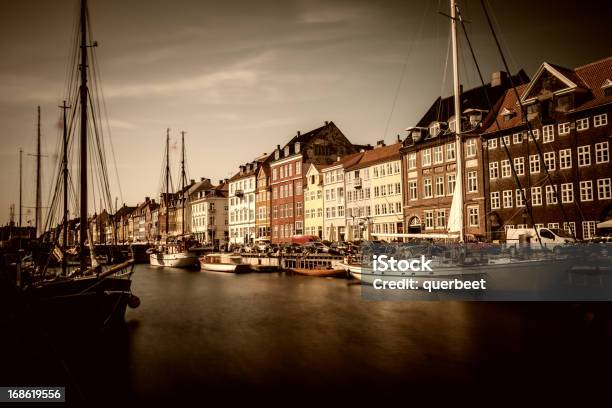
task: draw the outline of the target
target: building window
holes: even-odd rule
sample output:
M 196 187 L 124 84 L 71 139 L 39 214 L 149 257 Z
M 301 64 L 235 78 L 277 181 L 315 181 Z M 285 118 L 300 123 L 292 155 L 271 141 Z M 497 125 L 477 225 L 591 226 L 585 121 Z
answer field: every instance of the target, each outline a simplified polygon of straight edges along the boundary
M 590 145 L 586 145 L 584 146 L 579 146 L 578 149 L 578 166 L 581 167 L 588 166 L 591 164 L 590 153 Z
M 513 144 L 521 144 L 523 140 L 522 139 L 522 134 L 520 133 L 517 133 L 513 134 Z
M 532 187 L 531 190 L 531 195 L 532 205 L 534 206 L 538 206 L 542 205 L 542 191 L 540 186 L 536 187 Z
M 556 204 L 557 204 L 557 185 L 546 185 L 546 201 L 547 205 Z
M 499 209 L 500 207 L 500 196 L 499 192 L 491 192 L 491 208 L 494 209 Z
M 433 229 L 434 227 L 434 220 L 433 211 L 431 210 L 426 210 L 424 211 L 425 229 Z
M 549 143 L 554 141 L 554 125 L 545 125 L 547 126 L 543 126 L 542 131 L 543 129 L 543 143 Z
M 443 155 L 443 146 L 438 146 L 434 147 L 434 164 L 439 164 L 443 163 L 444 160 Z
M 453 141 L 453 143 L 450 143 L 446 144 L 446 160 L 449 161 L 454 161 L 456 157 L 455 153 L 455 149 L 456 145 Z
M 442 229 L 446 228 L 446 211 L 444 210 L 440 210 L 436 211 L 436 224 L 437 228 Z
M 599 127 L 607 125 L 607 114 L 602 114 L 594 116 L 594 127 Z
M 454 174 L 448 174 L 447 177 L 447 192 L 450 196 L 451 195 L 454 193 L 456 181 L 456 175 Z
M 582 229 L 583 239 L 590 239 L 594 237 L 595 235 L 596 222 L 594 221 L 583 221 L 582 224 Z
M 532 129 L 531 132 L 532 139 L 529 140 L 539 140 L 539 129 Z
M 591 180 L 586 180 L 588 181 L 580 181 L 579 185 L 580 189 L 580 201 L 592 201 L 593 199 L 593 184 Z
M 554 223 L 549 223 L 548 222 L 547 227 L 553 229 L 558 229 L 559 227 L 559 223 L 553 222 Z
M 436 177 L 436 183 L 435 187 L 436 191 L 436 196 L 443 196 L 444 194 L 444 178 L 443 176 L 440 176 Z
M 568 169 L 572 167 L 571 150 L 572 149 L 563 149 L 559 151 L 560 165 L 560 169 Z
M 429 132 L 431 136 L 432 137 L 433 137 L 437 136 L 440 132 L 440 124 L 437 122 L 429 126 Z
M 556 163 L 555 152 L 545 152 L 544 155 L 544 163 L 548 171 L 554 171 L 556 168 Z
M 503 144 L 505 147 L 510 146 L 510 135 L 505 135 L 507 136 L 503 136 L 501 140 L 503 141 Z
M 512 190 L 504 190 L 503 193 L 503 207 L 506 208 L 512 208 L 513 206 L 513 194 Z
M 562 203 L 571 203 L 574 201 L 573 190 L 573 184 L 571 183 L 562 183 L 561 186 L 561 195 Z
M 344 206 L 340 205 L 337 210 L 339 218 L 340 217 L 344 217 L 345 215 L 344 210 Z
M 417 166 L 416 161 L 416 153 L 410 153 L 408 156 L 408 168 L 411 169 L 416 169 Z
M 493 150 L 493 149 L 497 148 L 498 144 L 497 142 L 497 138 L 493 138 L 489 140 L 487 146 L 489 150 Z
M 501 163 L 501 170 L 502 176 L 503 178 L 508 177 L 512 176 L 511 175 L 510 161 L 508 160 L 502 160 Z
M 583 131 L 588 129 L 589 127 L 589 120 L 588 118 L 584 118 L 582 119 L 578 119 L 576 122 L 576 130 L 579 131 Z
M 575 222 L 564 222 L 563 225 L 563 229 L 568 233 L 575 237 Z
M 430 179 L 424 179 L 424 198 L 431 198 L 433 194 L 432 193 L 432 180 Z
M 479 208 L 477 207 L 468 207 L 469 225 L 471 227 L 478 227 L 479 225 Z
M 296 162 L 295 165 L 295 173 L 296 175 L 300 175 L 301 173 L 301 164 L 300 162 Z M 297 223 L 296 225 L 296 230 L 297 228 Z
M 473 139 L 470 139 L 466 140 L 466 147 L 465 149 L 467 158 L 476 156 L 476 139 L 471 138 Z
M 524 207 L 525 205 L 525 199 L 526 189 L 517 189 L 515 195 L 516 193 L 516 207 Z
M 498 162 L 491 162 L 490 164 L 489 162 L 490 179 L 497 179 L 499 176 L 499 167 Z
M 600 142 L 602 143 L 597 143 L 595 146 L 596 160 L 596 164 L 607 163 L 609 162 L 609 155 L 608 142 Z
M 303 204 L 301 202 L 297 202 L 296 205 L 296 216 L 301 216 L 302 214 L 303 208 Z
M 412 200 L 417 200 L 418 197 L 417 192 L 417 181 L 409 181 L 408 183 L 409 195 L 409 199 Z
M 478 190 L 477 176 L 477 172 L 475 171 L 471 171 L 467 173 L 468 191 L 468 192 L 472 193 L 473 192 L 477 192 Z
M 426 149 L 422 151 L 422 165 L 425 166 L 430 166 L 431 164 L 431 149 Z
M 558 124 L 558 134 L 561 135 L 565 135 L 570 133 L 570 123 L 568 122 L 564 122 L 566 123 L 562 123 Z
M 524 157 L 517 157 L 515 158 L 514 159 L 514 165 L 515 171 L 517 175 L 524 175 L 525 166 L 524 165 Z
M 597 180 L 598 192 L 598 198 L 599 200 L 612 198 L 611 183 L 611 179 L 609 178 L 605 178 L 607 179 L 599 179 Z
M 540 159 L 538 155 L 531 155 L 529 156 L 530 174 L 539 173 L 540 171 Z

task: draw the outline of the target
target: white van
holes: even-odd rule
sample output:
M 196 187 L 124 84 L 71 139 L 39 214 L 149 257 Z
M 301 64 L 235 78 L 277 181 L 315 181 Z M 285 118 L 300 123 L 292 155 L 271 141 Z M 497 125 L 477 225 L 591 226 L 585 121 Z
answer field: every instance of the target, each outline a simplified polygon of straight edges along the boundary
M 556 228 L 538 228 L 538 233 L 542 243 L 546 249 L 553 250 L 555 247 L 577 242 L 569 233 L 564 230 Z M 529 242 L 532 249 L 540 249 L 541 247 L 538 241 L 535 228 L 522 228 L 518 229 L 508 229 L 506 232 L 506 242 L 508 246 L 518 245 L 520 241 L 520 237 L 523 236 L 524 242 Z

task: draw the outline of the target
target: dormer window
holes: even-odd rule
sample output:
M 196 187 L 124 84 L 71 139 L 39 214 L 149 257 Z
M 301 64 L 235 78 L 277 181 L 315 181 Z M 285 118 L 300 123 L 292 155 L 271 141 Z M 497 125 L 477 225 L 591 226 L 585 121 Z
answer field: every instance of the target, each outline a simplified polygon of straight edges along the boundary
M 612 94 L 612 80 L 610 79 L 606 79 L 601 87 L 602 88 L 604 92 L 604 96 L 611 96 Z
M 507 122 L 514 117 L 515 113 L 515 112 L 507 108 L 504 108 L 501 112 L 500 114 L 505 122 Z
M 429 127 L 429 133 L 430 137 L 435 137 L 439 134 L 441 129 L 440 127 L 440 123 L 438 122 L 433 122 Z

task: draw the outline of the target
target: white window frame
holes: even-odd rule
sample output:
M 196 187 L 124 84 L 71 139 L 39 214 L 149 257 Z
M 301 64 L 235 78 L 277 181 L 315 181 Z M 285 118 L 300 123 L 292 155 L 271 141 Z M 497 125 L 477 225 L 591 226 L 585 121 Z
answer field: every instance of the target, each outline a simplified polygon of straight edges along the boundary
M 502 202 L 503 208 L 514 208 L 513 191 L 511 190 L 504 190 L 502 193 Z
M 559 169 L 563 170 L 564 169 L 571 169 L 572 167 L 572 160 L 571 149 L 562 149 L 560 150 L 559 151 L 559 160 L 560 164 Z
M 558 134 L 561 135 L 566 135 L 570 133 L 570 122 L 566 122 L 562 123 L 559 123 L 558 126 Z
M 612 191 L 611 178 L 606 178 L 604 179 L 598 179 L 597 182 L 598 198 L 599 200 L 610 199 L 612 198 Z
M 588 118 L 583 118 L 576 120 L 576 131 L 581 132 L 579 131 L 583 131 L 589 129 L 589 118 L 587 117 Z
M 547 125 L 542 127 L 543 139 L 543 143 L 550 143 L 554 141 L 554 125 L 550 124 L 552 125 Z
M 594 117 L 594 127 L 599 127 L 607 125 L 607 113 L 602 113 L 604 114 L 596 115 Z
M 489 165 L 489 177 L 491 180 L 499 178 L 499 163 L 497 162 L 490 162 Z
M 514 160 L 514 165 L 515 173 L 519 176 L 523 175 L 525 174 L 525 170 L 524 157 L 515 157 Z
M 593 184 L 592 180 L 584 180 L 579 182 L 580 197 L 580 201 L 583 202 L 593 201 Z
M 531 202 L 533 206 L 541 206 L 542 204 L 542 191 L 541 186 L 536 186 L 538 187 L 531 187 Z
M 572 203 L 574 202 L 574 198 L 573 183 L 562 183 L 561 186 L 561 199 L 562 203 L 566 204 L 567 203 Z
M 476 171 L 471 171 L 467 173 L 467 192 L 469 193 L 473 193 L 478 192 L 478 188 L 477 173 Z
M 601 164 L 610 162 L 609 161 L 609 144 L 606 140 L 605 142 L 596 143 L 595 146 L 595 156 L 596 156 L 595 160 L 596 164 Z
M 578 154 L 578 167 L 583 167 L 590 166 L 591 164 L 590 145 L 584 145 L 582 146 L 578 146 L 577 150 Z
M 530 155 L 529 158 L 529 164 L 530 174 L 535 174 L 540 173 L 541 169 L 540 163 L 540 159 L 539 155 L 535 154 L 537 155 Z
M 490 197 L 491 195 L 491 209 L 500 209 L 500 195 L 499 191 L 494 191 L 496 192 L 491 192 Z
M 544 164 L 549 172 L 551 171 L 555 171 L 556 169 L 556 156 L 554 151 L 552 152 L 545 152 L 544 155 Z

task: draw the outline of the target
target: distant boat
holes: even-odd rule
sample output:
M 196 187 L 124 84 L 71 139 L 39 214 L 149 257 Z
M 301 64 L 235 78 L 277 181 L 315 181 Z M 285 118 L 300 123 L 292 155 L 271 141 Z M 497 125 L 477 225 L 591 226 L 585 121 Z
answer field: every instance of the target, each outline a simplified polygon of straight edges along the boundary
M 185 160 L 184 155 L 185 151 L 184 140 L 184 131 L 182 135 L 182 151 L 181 172 L 182 186 L 180 194 L 184 196 L 180 197 L 182 209 L 181 213 L 183 217 L 182 224 L 183 231 L 181 236 L 183 240 L 172 243 L 168 243 L 169 229 L 169 216 L 170 198 L 169 187 L 170 183 L 169 146 L 169 129 L 167 129 L 165 156 L 166 167 L 165 168 L 165 182 L 166 188 L 164 200 L 166 211 L 165 227 L 166 229 L 166 243 L 150 250 L 149 261 L 152 266 L 181 268 L 196 267 L 198 264 L 198 253 L 190 250 L 189 242 L 184 230 L 185 222 L 184 218 L 185 212 L 185 201 L 184 197 L 185 193 Z
M 202 270 L 219 272 L 236 273 L 242 273 L 251 272 L 251 268 L 249 264 L 243 263 L 240 255 L 236 255 L 229 253 L 217 253 L 215 254 L 209 254 L 199 258 L 200 265 Z

